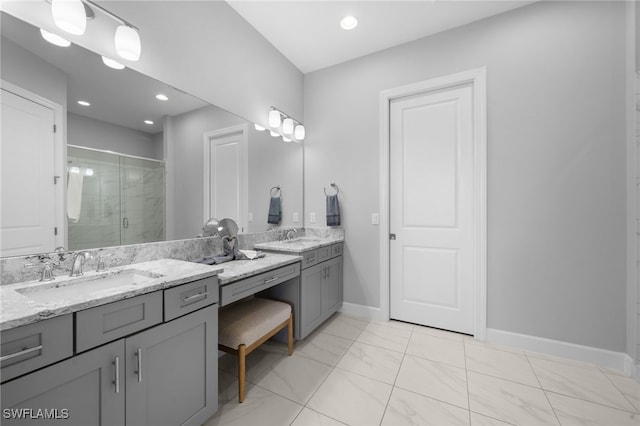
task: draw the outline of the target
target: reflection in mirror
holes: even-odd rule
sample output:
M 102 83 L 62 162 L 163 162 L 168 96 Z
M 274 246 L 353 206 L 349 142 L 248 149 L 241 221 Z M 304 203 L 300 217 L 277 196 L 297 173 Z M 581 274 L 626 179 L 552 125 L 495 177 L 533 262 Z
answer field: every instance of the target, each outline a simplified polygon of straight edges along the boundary
M 127 68 L 120 70 L 105 67 L 100 56 L 74 44 L 68 47 L 55 46 L 43 40 L 38 29 L 2 11 L 1 19 L 2 137 L 2 212 L 0 256 L 23 255 L 51 251 L 59 245 L 71 249 L 100 247 L 159 240 L 193 238 L 202 232 L 202 224 L 210 217 L 230 217 L 238 223 L 241 233 L 266 231 L 271 186 L 281 185 L 282 189 L 282 226 L 302 226 L 293 218 L 302 218 L 302 145 L 270 137 L 268 132 L 259 132 L 244 119 Z M 115 194 L 102 194 L 117 177 L 133 195 L 127 203 L 114 204 Z M 25 110 L 24 103 L 41 109 L 43 118 L 30 121 L 17 119 Z M 212 154 L 210 135 L 234 136 L 239 131 L 240 144 L 218 142 Z M 85 163 L 81 189 L 71 170 L 82 159 Z M 117 154 L 118 171 L 103 164 L 106 151 Z M 132 210 L 154 209 L 154 215 L 115 212 L 133 203 Z M 98 171 L 101 167 L 109 170 L 98 185 Z M 160 101 L 154 97 L 160 93 L 167 95 L 169 101 Z M 123 172 L 121 163 L 138 162 Z M 229 211 L 230 206 L 235 213 L 218 215 L 215 211 Z M 54 124 L 58 129 L 54 136 L 49 133 Z M 78 105 L 79 100 L 88 101 L 90 106 Z M 42 140 L 47 138 L 51 144 L 43 147 Z M 134 181 L 147 183 L 136 187 Z M 29 163 L 29 173 L 22 167 Z M 17 177 L 23 185 L 15 185 Z M 143 231 L 132 234 L 134 228 Z M 12 99 L 16 104 L 6 105 Z M 11 140 L 22 141 L 12 145 Z

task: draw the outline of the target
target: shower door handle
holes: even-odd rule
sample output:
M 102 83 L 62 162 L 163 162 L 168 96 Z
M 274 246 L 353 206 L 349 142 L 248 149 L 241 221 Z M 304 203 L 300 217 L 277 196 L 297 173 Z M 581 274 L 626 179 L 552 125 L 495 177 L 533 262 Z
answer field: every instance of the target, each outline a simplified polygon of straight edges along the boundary
M 123 228 L 127 228 L 129 227 L 129 223 L 128 218 L 123 218 Z

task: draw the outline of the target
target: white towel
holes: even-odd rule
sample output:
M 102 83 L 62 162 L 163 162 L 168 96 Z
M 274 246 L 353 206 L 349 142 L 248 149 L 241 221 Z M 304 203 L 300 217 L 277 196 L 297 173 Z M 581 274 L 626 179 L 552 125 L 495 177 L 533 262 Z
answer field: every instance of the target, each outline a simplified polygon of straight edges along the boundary
M 84 176 L 80 173 L 68 173 L 67 203 L 67 216 L 72 222 L 77 223 L 80 217 L 82 194 L 83 180 Z

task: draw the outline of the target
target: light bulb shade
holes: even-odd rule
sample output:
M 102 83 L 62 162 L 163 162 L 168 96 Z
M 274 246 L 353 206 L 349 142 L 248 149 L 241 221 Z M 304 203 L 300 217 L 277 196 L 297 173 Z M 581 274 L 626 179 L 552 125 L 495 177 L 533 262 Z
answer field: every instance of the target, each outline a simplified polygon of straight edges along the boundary
M 304 140 L 306 134 L 305 129 L 306 128 L 302 125 L 297 125 L 295 128 L 295 139 L 299 141 Z
M 81 0 L 51 0 L 52 16 L 55 23 L 59 28 L 71 34 L 78 35 L 84 34 L 86 27 L 86 17 L 84 5 Z
M 118 55 L 125 59 L 132 61 L 136 61 L 139 60 L 141 52 L 141 41 L 138 32 L 134 29 L 125 25 L 121 25 L 116 29 L 115 38 L 115 48 Z
M 292 142 L 292 139 L 288 138 L 284 136 L 282 136 L 283 141 L 289 143 L 287 142 Z
M 56 34 L 47 31 L 43 29 L 40 29 L 41 34 L 44 39 L 50 43 L 61 47 L 66 47 L 70 46 L 71 42 Z
M 275 110 L 271 110 L 269 113 L 269 117 L 268 122 L 269 120 L 269 126 L 273 128 L 277 128 L 280 126 L 281 122 L 281 116 L 279 111 Z
M 255 122 L 254 126 L 257 131 L 262 131 L 266 130 L 265 127 L 262 126 L 256 123 Z
M 291 118 L 287 118 L 283 121 L 282 128 L 283 132 L 288 135 L 292 135 L 294 131 L 294 123 L 292 119 Z
M 270 135 L 273 137 L 279 137 L 280 135 L 279 133 L 272 131 L 270 131 Z
M 120 70 L 125 68 L 125 66 L 114 60 L 104 56 L 102 56 L 102 60 L 105 65 L 111 68 L 115 69 Z

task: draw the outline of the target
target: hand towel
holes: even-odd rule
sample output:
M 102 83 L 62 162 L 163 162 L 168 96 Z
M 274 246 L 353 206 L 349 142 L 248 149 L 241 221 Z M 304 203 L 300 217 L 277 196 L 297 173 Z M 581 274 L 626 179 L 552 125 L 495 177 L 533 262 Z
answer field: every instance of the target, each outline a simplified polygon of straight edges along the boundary
M 268 216 L 268 224 L 279 224 L 281 220 L 281 197 L 271 197 L 270 202 Z
M 68 173 L 67 203 L 67 215 L 70 220 L 75 223 L 79 222 L 81 207 L 83 180 L 83 175 L 80 173 Z
M 336 194 L 334 195 L 328 195 L 326 198 L 326 222 L 327 226 L 340 226 L 340 211 L 339 206 L 338 195 Z

